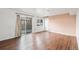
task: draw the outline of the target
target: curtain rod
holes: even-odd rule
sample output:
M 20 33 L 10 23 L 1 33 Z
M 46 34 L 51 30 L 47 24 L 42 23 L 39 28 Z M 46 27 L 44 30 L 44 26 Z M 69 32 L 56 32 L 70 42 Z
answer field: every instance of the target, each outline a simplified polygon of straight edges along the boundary
M 33 15 L 30 15 L 22 13 L 17 13 L 15 14 L 22 15 L 34 17 Z M 40 18 L 44 18 L 42 17 L 36 16 L 36 17 Z
M 15 14 L 21 15 L 30 16 L 35 17 L 32 15 L 30 15 L 22 13 L 17 13 Z

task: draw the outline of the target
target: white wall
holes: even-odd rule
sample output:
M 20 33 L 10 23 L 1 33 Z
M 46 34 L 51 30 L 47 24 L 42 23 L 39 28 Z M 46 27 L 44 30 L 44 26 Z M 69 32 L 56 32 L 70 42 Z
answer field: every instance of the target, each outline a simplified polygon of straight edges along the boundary
M 40 31 L 44 31 L 46 29 L 44 27 L 45 24 L 43 23 L 43 26 L 37 26 L 37 19 L 39 19 L 38 17 L 33 17 L 33 19 L 32 19 L 32 32 L 40 32 Z M 41 18 L 40 19 L 41 19 Z
M 16 19 L 16 15 L 12 10 L 5 8 L 0 8 L 0 41 L 3 40 L 15 37 L 15 29 Z
M 45 20 L 45 30 L 48 31 L 48 18 L 43 19 Z
M 76 22 L 76 31 L 77 37 L 78 49 L 79 47 L 79 10 L 77 11 Z

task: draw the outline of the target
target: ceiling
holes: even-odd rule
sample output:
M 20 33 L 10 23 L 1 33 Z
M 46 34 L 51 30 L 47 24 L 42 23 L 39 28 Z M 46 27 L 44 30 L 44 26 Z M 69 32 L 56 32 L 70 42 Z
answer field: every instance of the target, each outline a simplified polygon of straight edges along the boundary
M 13 10 L 14 10 L 18 13 L 21 13 L 30 15 L 42 17 L 49 16 L 57 15 L 65 13 L 69 13 L 71 15 L 76 15 L 78 9 L 74 8 L 9 8 Z

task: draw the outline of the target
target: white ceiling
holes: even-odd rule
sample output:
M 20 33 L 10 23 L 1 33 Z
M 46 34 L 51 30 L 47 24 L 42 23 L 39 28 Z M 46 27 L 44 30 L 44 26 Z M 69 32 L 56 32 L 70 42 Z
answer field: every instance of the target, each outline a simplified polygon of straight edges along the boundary
M 72 15 L 75 15 L 77 11 L 77 9 L 75 8 L 13 8 L 11 9 L 16 10 L 16 12 L 20 13 L 29 14 L 30 15 L 42 17 L 47 16 L 60 15 L 58 14 L 68 13 Z

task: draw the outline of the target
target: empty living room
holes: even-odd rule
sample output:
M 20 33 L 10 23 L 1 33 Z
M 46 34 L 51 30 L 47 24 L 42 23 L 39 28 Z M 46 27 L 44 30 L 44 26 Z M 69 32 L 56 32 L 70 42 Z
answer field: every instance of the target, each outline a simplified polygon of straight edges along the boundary
M 0 8 L 0 50 L 78 50 L 79 48 L 79 25 L 78 27 L 79 23 L 79 9 L 77 8 Z

